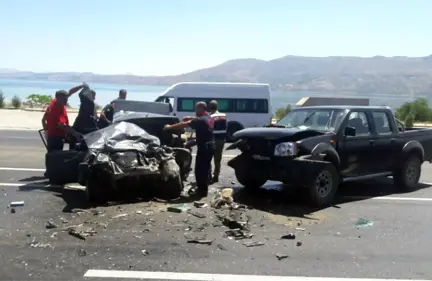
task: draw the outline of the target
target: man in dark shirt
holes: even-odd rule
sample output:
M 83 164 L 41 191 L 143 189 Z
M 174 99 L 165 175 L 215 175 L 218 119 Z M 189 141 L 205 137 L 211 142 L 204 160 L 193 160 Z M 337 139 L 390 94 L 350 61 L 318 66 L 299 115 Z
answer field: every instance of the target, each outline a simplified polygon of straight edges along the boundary
M 79 96 L 81 104 L 80 105 L 78 114 L 72 127 L 78 132 L 82 134 L 86 134 L 98 130 L 97 123 L 97 116 L 95 116 L 95 103 L 94 101 L 96 96 L 96 92 L 88 87 L 88 85 L 84 84 L 80 93 L 79 92 Z
M 196 193 L 201 197 L 206 197 L 208 193 L 208 187 L 209 181 L 208 177 L 210 169 L 210 165 L 215 149 L 215 145 L 213 133 L 213 129 L 214 125 L 213 120 L 207 112 L 207 107 L 205 102 L 198 102 L 195 107 L 196 118 L 185 122 L 181 122 L 173 125 L 166 125 L 164 129 L 166 130 L 173 129 L 183 129 L 188 126 L 195 130 L 196 136 L 197 154 L 195 164 L 195 175 L 197 187 Z
M 113 120 L 114 112 L 114 104 L 115 100 L 114 100 L 104 107 L 100 115 L 99 122 L 99 127 L 105 127 L 111 124 Z M 125 100 L 127 96 L 127 91 L 124 89 L 123 89 L 119 91 L 119 94 L 118 99 L 120 99 Z

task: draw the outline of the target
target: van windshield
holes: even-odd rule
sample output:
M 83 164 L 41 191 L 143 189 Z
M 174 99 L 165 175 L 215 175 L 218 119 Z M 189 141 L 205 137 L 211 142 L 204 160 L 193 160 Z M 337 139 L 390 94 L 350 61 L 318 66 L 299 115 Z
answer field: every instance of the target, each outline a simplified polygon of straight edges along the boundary
M 326 109 L 297 109 L 292 111 L 285 116 L 276 123 L 276 126 L 287 127 L 287 128 L 296 127 L 304 127 L 308 129 L 320 131 L 333 131 L 339 126 L 343 119 L 344 114 L 344 110 Z
M 156 102 L 164 102 L 165 101 L 165 97 L 163 96 L 158 97 L 155 101 Z

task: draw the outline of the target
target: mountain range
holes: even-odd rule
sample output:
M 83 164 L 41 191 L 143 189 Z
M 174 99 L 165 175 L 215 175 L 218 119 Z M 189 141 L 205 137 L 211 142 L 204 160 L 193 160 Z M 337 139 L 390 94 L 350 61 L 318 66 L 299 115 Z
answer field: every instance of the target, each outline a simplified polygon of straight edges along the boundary
M 316 92 L 377 94 L 399 94 L 432 95 L 432 55 L 424 57 L 388 57 L 378 56 L 365 58 L 361 57 L 315 57 L 287 56 L 271 60 L 247 59 L 240 59 L 230 60 L 219 65 L 183 74 L 171 76 L 105 75 L 86 72 L 60 72 L 38 73 L 13 69 L 0 69 L 0 79 L 46 80 L 51 81 L 85 81 L 89 83 L 107 83 L 155 85 L 169 85 L 179 82 L 196 81 L 219 82 L 258 82 L 269 83 L 273 89 L 291 91 L 307 90 Z

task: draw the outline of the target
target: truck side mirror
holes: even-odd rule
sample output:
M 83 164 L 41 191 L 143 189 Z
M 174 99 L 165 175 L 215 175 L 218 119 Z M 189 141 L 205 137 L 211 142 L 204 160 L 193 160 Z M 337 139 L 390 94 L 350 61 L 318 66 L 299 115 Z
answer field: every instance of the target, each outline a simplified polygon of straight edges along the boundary
M 354 136 L 356 135 L 356 131 L 355 127 L 349 126 L 348 125 L 345 129 L 344 134 L 346 136 Z

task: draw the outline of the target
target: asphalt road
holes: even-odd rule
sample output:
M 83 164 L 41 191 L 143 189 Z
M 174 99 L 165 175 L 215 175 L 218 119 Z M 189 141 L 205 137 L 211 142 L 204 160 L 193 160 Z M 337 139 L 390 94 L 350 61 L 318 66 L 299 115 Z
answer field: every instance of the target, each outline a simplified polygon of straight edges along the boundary
M 432 191 L 427 183 L 432 181 L 432 165 L 424 163 L 421 189 L 413 193 L 396 194 L 390 179 L 380 181 L 348 185 L 339 191 L 338 205 L 322 210 L 313 210 L 302 205 L 290 189 L 271 182 L 266 188 L 254 193 L 244 191 L 237 184 L 230 168 L 223 168 L 222 183 L 214 187 L 229 186 L 236 190 L 235 201 L 252 207 L 249 211 L 251 231 L 255 236 L 248 240 L 235 240 L 224 237 L 225 228 L 217 224 L 216 214 L 209 208 L 196 209 L 207 217 L 199 218 L 187 214 L 166 212 L 167 204 L 155 202 L 141 202 L 89 209 L 80 212 L 73 208 L 86 209 L 83 192 L 55 187 L 46 187 L 42 177 L 44 168 L 44 148 L 36 132 L 26 131 L 0 131 L 0 204 L 3 208 L 3 213 L 0 217 L 0 280 L 121 280 L 128 278 L 187 280 L 233 280 L 234 276 L 226 276 L 222 274 L 243 274 L 234 278 L 241 280 L 254 280 L 252 274 L 258 279 L 289 280 L 261 275 L 310 277 L 296 280 L 306 280 L 315 277 L 423 279 L 432 279 L 432 246 L 429 242 L 432 225 Z M 94 235 L 81 240 L 69 235 L 65 228 L 78 224 L 93 228 Z M 187 243 L 187 235 L 204 236 L 213 241 L 211 245 L 199 245 Z M 24 206 L 14 208 L 14 214 L 8 206 L 11 201 L 25 201 Z M 248 247 L 242 244 L 248 241 L 264 242 L 264 246 Z M 297 237 L 292 240 L 279 239 L 281 236 L 293 232 Z M 362 227 L 355 225 L 361 217 L 370 223 Z M 46 229 L 48 219 L 56 224 L 58 228 Z M 231 157 L 236 152 L 227 152 L 224 163 Z M 276 254 L 287 255 L 279 261 Z M 174 273 L 190 273 L 187 275 L 179 275 Z M 96 278 L 108 275 L 112 277 Z

